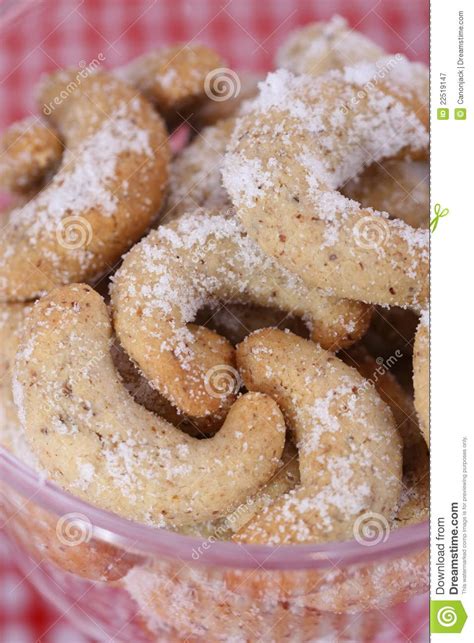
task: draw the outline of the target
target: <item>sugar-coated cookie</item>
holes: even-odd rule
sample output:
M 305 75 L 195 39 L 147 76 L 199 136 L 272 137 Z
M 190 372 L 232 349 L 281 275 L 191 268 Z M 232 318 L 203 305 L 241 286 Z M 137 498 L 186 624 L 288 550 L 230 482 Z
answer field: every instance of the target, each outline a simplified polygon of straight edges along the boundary
M 252 334 L 237 349 L 237 361 L 247 389 L 266 393 L 277 401 L 295 438 L 299 454 L 301 485 L 267 507 L 233 538 L 239 542 L 281 544 L 319 542 L 350 539 L 357 534 L 357 520 L 370 512 L 375 512 L 387 520 L 396 507 L 401 490 L 402 460 L 401 441 L 390 410 L 377 393 L 356 370 L 346 365 L 333 354 L 308 341 L 278 330 L 265 329 Z
M 234 214 L 211 214 L 201 210 L 182 216 L 172 224 L 160 226 L 129 252 L 115 276 L 111 294 L 115 330 L 122 346 L 152 384 L 183 413 L 192 417 L 203 417 L 226 411 L 240 389 L 240 377 L 235 368 L 233 346 L 222 337 L 202 327 L 188 327 L 201 307 L 212 302 L 244 302 L 274 307 L 304 317 L 310 326 L 312 338 L 328 348 L 338 348 L 352 343 L 365 332 L 370 318 L 370 310 L 362 304 L 327 296 L 318 289 L 308 289 L 301 280 L 264 254 L 256 243 L 247 236 Z
M 124 387 L 115 369 L 109 350 L 113 339 L 110 317 L 102 298 L 87 285 L 72 285 L 56 289 L 36 303 L 26 323 L 23 342 L 17 355 L 14 386 L 14 396 L 20 419 L 34 452 L 51 479 L 64 488 L 98 506 L 134 520 L 161 526 L 174 526 L 217 518 L 230 512 L 266 483 L 277 469 L 285 440 L 285 424 L 277 405 L 268 395 L 250 393 L 239 398 L 230 410 L 222 428 L 216 436 L 207 440 L 196 440 L 136 403 Z
M 343 196 L 338 189 L 349 179 L 361 172 L 365 165 L 384 158 L 412 154 L 417 158 L 426 154 L 428 136 L 426 128 L 428 111 L 418 77 L 423 74 L 414 63 L 400 61 L 396 69 L 381 76 L 378 67 L 368 64 L 329 73 L 317 80 L 307 75 L 295 76 L 284 70 L 269 75 L 245 116 L 238 119 L 224 162 L 223 180 L 245 229 L 267 254 L 301 277 L 309 287 L 321 286 L 335 295 L 378 304 L 423 307 L 428 295 L 428 233 L 424 230 L 415 230 L 399 219 L 389 219 L 387 214 L 367 208 Z
M 124 79 L 142 92 L 156 107 L 171 126 L 183 120 L 207 98 L 206 91 L 206 80 L 213 71 L 224 67 L 224 63 L 221 57 L 213 50 L 203 45 L 183 43 L 149 52 L 137 58 L 126 66 L 117 71 L 117 75 Z
M 293 31 L 279 48 L 276 55 L 276 66 L 300 74 L 320 75 L 328 71 L 341 68 L 361 62 L 375 62 L 384 56 L 385 52 L 382 48 L 359 32 L 349 28 L 347 21 L 340 16 L 334 15 L 329 21 L 311 23 Z
M 168 159 L 167 137 L 163 122 L 147 101 L 139 96 L 127 85 L 108 74 L 98 72 L 75 84 L 73 71 L 56 73 L 45 80 L 40 91 L 40 103 L 54 106 L 47 119 L 66 143 L 61 165 L 52 180 L 30 202 L 9 212 L 0 244 L 0 301 L 21 301 L 33 299 L 58 285 L 78 280 L 92 280 L 111 268 L 124 252 L 141 237 L 157 213 L 166 187 Z

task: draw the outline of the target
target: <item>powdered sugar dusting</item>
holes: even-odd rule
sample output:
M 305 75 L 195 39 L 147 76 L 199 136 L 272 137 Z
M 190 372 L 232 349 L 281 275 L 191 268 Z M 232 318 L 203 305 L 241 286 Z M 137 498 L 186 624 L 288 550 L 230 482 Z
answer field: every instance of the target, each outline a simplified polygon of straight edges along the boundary
M 232 181 L 232 186 L 233 202 L 236 207 L 251 207 L 254 201 L 259 195 L 261 190 L 266 188 L 270 189 L 272 184 L 270 172 L 263 170 L 263 164 L 257 158 L 246 160 L 241 155 L 229 153 L 226 157 L 228 164 L 232 166 L 232 176 L 226 170 L 225 175 L 227 187 Z
M 390 411 L 377 394 L 355 370 L 345 365 L 335 357 L 304 340 L 275 331 L 273 333 L 255 333 L 245 341 L 251 345 L 239 356 L 250 383 L 273 393 L 285 412 L 298 447 L 301 485 L 262 510 L 261 514 L 243 531 L 251 537 L 258 534 L 258 542 L 267 541 L 274 544 L 348 538 L 352 536 L 353 523 L 363 511 L 391 512 L 396 506 L 400 491 L 401 469 L 401 443 Z
M 193 348 L 194 336 L 185 325 L 194 320 L 199 309 L 206 305 L 212 305 L 220 299 L 274 306 L 296 314 L 311 316 L 317 319 L 326 296 L 318 289 L 309 291 L 301 280 L 264 254 L 260 248 L 244 231 L 239 221 L 232 212 L 228 214 L 211 213 L 199 210 L 182 216 L 172 224 L 161 226 L 154 231 L 135 248 L 115 277 L 112 292 L 115 309 L 133 317 L 136 330 L 145 341 L 149 319 L 161 320 L 153 331 L 161 341 L 161 351 L 171 351 L 182 367 L 188 370 L 195 357 Z
M 97 223 L 97 217 L 111 219 L 116 214 L 120 196 L 117 192 L 116 178 L 117 164 L 124 155 L 137 154 L 149 159 L 154 157 L 149 138 L 149 132 L 135 124 L 132 111 L 140 106 L 132 102 L 131 104 L 124 103 L 90 135 L 76 147 L 64 152 L 61 167 L 48 186 L 24 206 L 11 211 L 8 216 L 11 232 L 4 242 L 4 251 L 0 260 L 0 265 L 7 267 L 14 254 L 15 244 L 26 244 L 36 249 L 40 246 L 47 261 L 60 274 L 65 273 L 63 279 L 67 280 L 67 267 L 63 261 L 65 247 L 85 271 L 94 264 L 95 256 L 88 246 L 95 236 L 89 217 Z M 83 242 L 68 244 L 71 232 L 83 235 Z
M 412 114 L 393 96 L 382 91 L 375 85 L 364 93 L 363 109 L 354 108 L 354 113 L 332 106 L 331 98 L 321 99 L 324 93 L 332 93 L 337 105 L 350 105 L 358 89 L 362 89 L 380 71 L 375 64 L 366 64 L 340 71 L 329 72 L 318 82 L 311 76 L 305 75 L 295 76 L 286 70 L 279 70 L 268 75 L 266 80 L 259 85 L 260 93 L 248 106 L 249 116 L 239 119 L 224 164 L 223 174 L 224 182 L 234 202 L 239 206 L 252 207 L 260 193 L 256 188 L 259 183 L 269 190 L 278 190 L 277 180 L 278 174 L 270 173 L 270 167 L 263 167 L 258 148 L 251 157 L 238 151 L 242 137 L 247 135 L 250 120 L 254 119 L 255 130 L 269 135 L 270 148 L 285 149 L 289 144 L 296 149 L 303 147 L 297 158 L 308 174 L 307 181 L 314 187 L 335 189 L 360 172 L 366 164 L 388 156 L 394 156 L 402 147 L 410 146 L 418 150 L 427 146 L 428 136 L 426 131 Z M 275 167 L 279 161 L 272 159 Z
M 115 171 L 119 156 L 124 153 L 134 153 L 152 157 L 153 153 L 150 146 L 148 132 L 137 127 L 130 118 L 121 115 L 119 111 L 108 119 L 97 132 L 89 137 L 73 152 L 66 151 L 62 168 L 49 188 L 39 195 L 38 201 L 33 201 L 21 210 L 11 214 L 12 217 L 20 220 L 24 225 L 28 225 L 28 234 L 32 239 L 45 231 L 55 230 L 65 215 L 82 214 L 94 208 L 98 210 L 102 216 L 111 217 L 115 211 L 118 200 L 110 189 L 110 183 L 115 177 Z

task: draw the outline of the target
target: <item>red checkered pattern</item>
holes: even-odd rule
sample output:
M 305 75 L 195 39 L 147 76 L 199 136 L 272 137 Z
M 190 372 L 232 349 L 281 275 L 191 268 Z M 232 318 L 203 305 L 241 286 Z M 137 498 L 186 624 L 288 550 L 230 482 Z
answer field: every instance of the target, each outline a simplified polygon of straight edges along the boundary
M 25 577 L 21 575 L 15 566 L 11 562 L 11 552 L 5 540 L 0 536 L 0 642 L 5 643 L 90 643 L 90 639 L 81 635 L 69 622 L 38 594 Z
M 169 43 L 199 41 L 217 48 L 227 59 L 229 65 L 239 69 L 265 70 L 271 68 L 275 50 L 291 29 L 314 20 L 329 19 L 335 12 L 343 15 L 352 26 L 365 33 L 391 52 L 401 51 L 410 58 L 427 61 L 429 48 L 429 0 L 108 0 L 0 0 L 0 131 L 12 121 L 35 112 L 34 85 L 42 73 L 66 66 L 78 66 L 83 60 L 87 63 L 102 53 L 109 68 L 122 64 L 148 49 Z M 87 640 L 45 603 L 9 563 L 4 549 L 0 549 L 0 640 L 9 643 L 81 643 Z M 411 611 L 401 607 L 399 621 L 410 640 L 427 641 L 426 625 L 427 597 L 417 602 Z
M 0 129 L 17 118 L 35 111 L 33 88 L 41 73 L 65 66 L 76 66 L 82 61 L 88 62 L 101 53 L 105 56 L 107 66 L 112 67 L 127 61 L 151 47 L 178 41 L 200 41 L 214 46 L 225 55 L 230 65 L 243 69 L 270 69 L 276 48 L 291 29 L 316 19 L 327 19 L 335 13 L 343 14 L 350 23 L 392 52 L 399 51 L 414 59 L 428 60 L 428 0 L 132 0 L 16 0 L 0 0 Z

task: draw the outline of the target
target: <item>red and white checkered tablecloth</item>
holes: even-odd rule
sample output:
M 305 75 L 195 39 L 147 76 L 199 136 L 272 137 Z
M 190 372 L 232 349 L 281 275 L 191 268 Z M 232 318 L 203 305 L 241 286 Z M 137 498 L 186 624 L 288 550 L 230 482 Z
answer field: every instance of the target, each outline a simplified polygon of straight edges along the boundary
M 336 13 L 343 15 L 352 26 L 367 34 L 390 52 L 400 51 L 410 58 L 427 62 L 429 49 L 429 0 L 108 0 L 0 0 L 0 130 L 16 119 L 36 112 L 33 87 L 42 73 L 62 67 L 86 64 L 102 52 L 107 67 L 114 67 L 153 47 L 176 42 L 203 42 L 215 47 L 225 56 L 229 65 L 239 69 L 262 70 L 271 68 L 275 50 L 291 29 L 315 20 L 327 19 Z M 82 643 L 88 640 L 70 625 L 67 620 L 46 603 L 10 563 L 8 554 L 0 538 L 0 641 L 7 643 Z M 423 603 L 421 608 L 415 617 L 423 620 Z
M 353 26 L 367 34 L 391 52 L 400 51 L 411 58 L 427 60 L 429 48 L 429 0 L 122 0 L 0 0 L 0 130 L 16 118 L 35 110 L 33 87 L 42 72 L 65 66 L 76 66 L 82 61 L 88 62 L 101 52 L 105 57 L 105 64 L 110 67 L 123 63 L 152 47 L 175 42 L 201 41 L 217 47 L 226 57 L 230 65 L 243 69 L 267 69 L 271 67 L 275 50 L 291 29 L 316 19 L 327 19 L 336 13 L 343 15 Z M 24 4 L 27 18 L 19 11 Z

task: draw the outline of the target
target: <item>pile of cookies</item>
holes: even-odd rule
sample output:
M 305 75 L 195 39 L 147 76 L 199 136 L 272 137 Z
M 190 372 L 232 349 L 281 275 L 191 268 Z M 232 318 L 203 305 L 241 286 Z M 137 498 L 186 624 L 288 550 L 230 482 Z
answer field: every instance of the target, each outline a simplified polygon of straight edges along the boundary
M 263 79 L 229 70 L 216 52 L 197 45 L 155 51 L 118 70 L 87 73 L 70 70 L 50 75 L 39 84 L 39 104 L 48 106 L 47 114 L 12 125 L 1 140 L 0 185 L 12 195 L 0 244 L 1 444 L 63 488 L 97 506 L 142 523 L 203 537 L 213 534 L 239 543 L 280 544 L 316 543 L 354 538 L 365 516 L 379 515 L 391 529 L 425 520 L 428 508 L 428 318 L 429 262 L 427 161 L 428 145 L 428 73 L 425 66 L 385 52 L 337 18 L 295 31 L 277 54 L 277 69 Z M 187 144 L 171 153 L 172 134 L 187 129 Z M 237 83 L 227 97 L 219 83 Z

